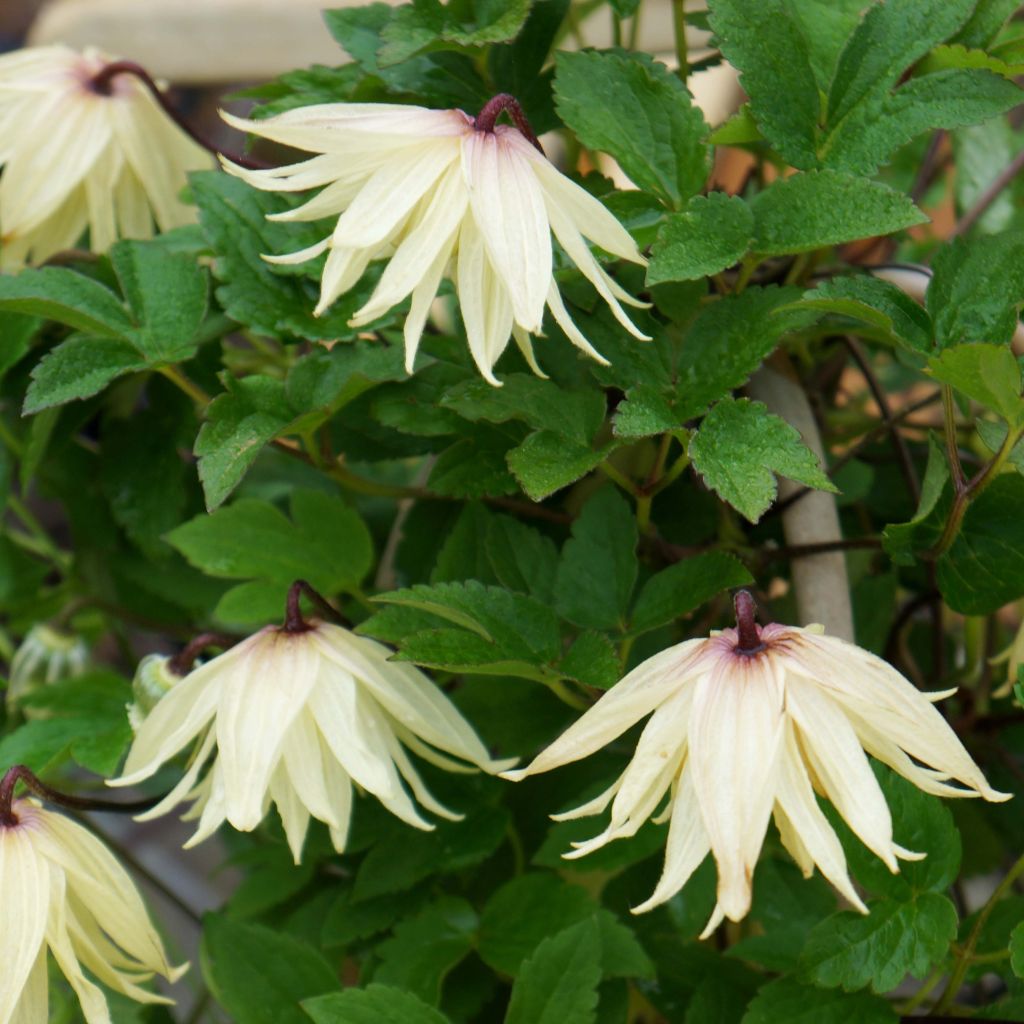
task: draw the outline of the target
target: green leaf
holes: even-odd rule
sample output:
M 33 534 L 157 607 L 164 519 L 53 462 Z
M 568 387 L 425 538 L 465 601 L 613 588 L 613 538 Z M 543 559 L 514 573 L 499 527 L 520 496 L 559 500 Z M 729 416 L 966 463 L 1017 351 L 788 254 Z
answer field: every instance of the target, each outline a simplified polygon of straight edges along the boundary
M 117 243 L 110 250 L 109 257 L 136 324 L 129 337 L 150 363 L 174 363 L 189 358 L 195 351 L 194 337 L 206 314 L 208 298 L 208 281 L 206 272 L 191 255 L 176 253 L 157 243 L 125 240 Z
M 943 446 L 931 434 L 928 441 L 929 451 L 919 504 L 914 516 L 908 523 L 890 524 L 883 530 L 883 545 L 886 552 L 897 565 L 914 565 L 914 552 L 928 548 L 938 542 L 949 506 L 948 494 L 949 470 Z
M 739 0 L 714 0 L 710 5 L 712 26 L 719 38 L 723 54 L 741 72 L 740 81 L 750 100 L 750 108 L 765 138 L 792 166 L 807 169 L 816 166 L 817 130 L 819 115 L 819 95 L 806 38 L 793 15 L 792 5 L 784 0 L 765 0 L 752 4 Z
M 485 905 L 481 915 L 478 953 L 485 963 L 497 971 L 513 976 L 517 975 L 523 963 L 546 937 L 552 936 L 581 921 L 591 918 L 597 908 L 591 896 L 582 887 L 565 882 L 553 874 L 529 873 L 513 879 L 496 890 Z
M 558 568 L 555 587 L 555 607 L 563 617 L 579 626 L 596 629 L 625 629 L 629 605 L 638 570 L 636 551 L 638 535 L 635 517 L 627 501 L 610 485 L 599 491 L 590 498 L 572 527 L 572 536 L 564 546 Z
M 495 516 L 489 523 L 487 535 L 487 553 L 492 568 L 499 582 L 508 589 L 531 595 L 544 604 L 551 604 L 558 558 L 557 546 L 549 537 L 509 516 Z
M 491 428 L 479 428 L 472 436 L 462 438 L 438 456 L 427 482 L 430 489 L 438 494 L 462 498 L 476 498 L 514 493 L 516 489 L 515 480 L 506 462 L 510 455 L 508 439 Z
M 443 896 L 411 917 L 407 917 L 395 926 L 391 937 L 376 947 L 375 952 L 381 962 L 373 976 L 375 981 L 408 991 L 428 1004 L 438 1005 L 445 976 L 472 950 L 477 919 L 472 907 L 465 899 Z
M 587 630 L 579 635 L 558 665 L 558 671 L 563 675 L 574 679 L 586 685 L 602 689 L 608 689 L 618 681 L 622 673 L 621 664 L 614 645 L 605 634 Z
M 826 94 L 833 78 L 837 62 L 844 45 L 856 27 L 865 8 L 864 0 L 790 0 L 788 7 L 791 15 L 800 27 L 808 47 L 810 60 L 820 90 Z
M 39 331 L 42 323 L 40 318 L 0 310 L 0 379 L 27 354 L 32 340 Z
M 498 587 L 486 587 L 475 581 L 461 583 L 444 583 L 433 586 L 417 585 L 409 589 L 376 596 L 373 600 L 380 603 L 421 610 L 453 623 L 493 648 L 466 645 L 467 650 L 492 650 L 491 661 L 519 659 L 534 663 L 543 663 L 557 656 L 560 644 L 557 620 L 549 609 L 526 595 L 516 594 Z
M 965 24 L 977 0 L 902 0 L 898 3 L 877 3 L 871 6 L 842 51 L 828 97 L 828 124 L 833 130 L 860 105 L 878 101 L 897 81 L 904 70 L 919 59 L 935 45 L 945 40 Z
M 863 103 L 843 120 L 827 140 L 826 166 L 853 173 L 870 174 L 897 149 L 921 133 L 938 128 L 955 129 L 984 122 L 1019 104 L 1024 94 L 1014 83 L 989 70 L 950 68 L 914 78 L 882 101 L 880 107 L 872 103 Z
M 1011 934 L 1009 946 L 1011 969 L 1018 978 L 1024 978 L 1024 921 L 1016 926 Z
M 0 278 L 0 310 L 32 315 L 59 322 L 85 333 L 107 338 L 125 338 L 132 329 L 132 323 L 124 307 L 114 293 L 102 284 L 80 273 L 64 268 L 26 269 L 16 276 L 5 275 Z
M 923 353 L 931 350 L 933 333 L 930 317 L 921 305 L 894 284 L 865 275 L 853 277 L 837 277 L 824 281 L 815 288 L 806 292 L 799 301 L 792 304 L 794 309 L 809 309 L 850 318 L 875 329 L 888 341 L 912 352 Z
M 928 372 L 934 380 L 951 385 L 963 395 L 982 404 L 1005 420 L 1012 430 L 1016 430 L 1024 425 L 1024 401 L 1021 397 L 1021 373 L 1013 352 L 1006 346 L 979 343 L 947 349 L 929 361 Z
M 939 559 L 937 565 L 937 582 L 945 601 L 953 610 L 970 615 L 987 615 L 1024 595 L 1024 518 L 1019 514 L 1024 502 L 1024 478 L 1017 473 L 1000 475 L 969 505 L 956 538 L 951 546 Z
M 560 51 L 556 56 L 555 98 L 559 116 L 587 147 L 611 154 L 638 187 L 658 196 L 677 210 L 703 187 L 710 167 L 705 139 L 708 130 L 701 113 L 678 77 L 663 65 L 640 53 Z
M 1018 8 L 1017 0 L 978 0 L 971 16 L 954 37 L 954 42 L 968 47 L 979 46 L 988 46 L 995 38 L 1004 24 Z
M 773 501 L 777 490 L 774 472 L 810 487 L 834 492 L 836 489 L 823 472 L 816 457 L 803 443 L 798 432 L 782 419 L 768 412 L 764 404 L 746 399 L 725 399 L 717 404 L 705 418 L 691 441 L 689 450 L 694 466 L 711 488 L 752 522 L 756 522 Z
M 87 398 L 101 391 L 113 380 L 125 374 L 145 369 L 146 363 L 137 350 L 127 341 L 110 337 L 74 335 L 53 349 L 34 367 L 23 410 L 26 415 L 77 399 Z
M 524 963 L 513 987 L 505 1024 L 593 1024 L 598 997 L 597 988 L 601 979 L 599 931 L 597 923 L 589 918 L 543 941 L 528 960 Z
M 741 198 L 711 191 L 707 196 L 692 196 L 682 212 L 669 215 L 659 229 L 647 273 L 646 284 L 651 286 L 664 282 L 696 279 L 715 274 L 739 261 L 748 251 L 754 236 L 754 220 L 750 208 Z
M 462 21 L 457 10 L 444 5 L 438 0 L 415 0 L 399 7 L 382 32 L 385 44 L 377 55 L 382 68 L 403 62 L 428 47 L 442 42 L 465 46 L 477 46 L 508 41 L 514 38 L 524 23 L 531 7 L 531 0 L 510 0 L 500 3 L 489 0 L 476 0 L 472 5 L 472 16 Z
M 206 409 L 206 418 L 195 442 L 195 453 L 199 460 L 198 468 L 206 499 L 207 508 L 212 511 L 222 504 L 238 484 L 266 444 L 283 432 L 294 417 L 286 398 L 284 382 L 267 376 L 255 375 L 240 379 L 226 373 L 223 378 L 227 391 L 214 399 Z
M 772 183 L 751 202 L 755 223 L 754 250 L 763 256 L 798 253 L 871 237 L 888 235 L 928 220 L 910 198 L 880 183 L 831 170 L 804 172 Z
M 724 552 L 712 551 L 683 560 L 657 573 L 648 580 L 639 593 L 631 617 L 630 632 L 636 634 L 654 629 L 694 610 L 724 590 L 754 583 L 753 578 L 738 559 Z
M 333 594 L 360 583 L 372 564 L 372 543 L 368 530 L 357 512 L 336 497 L 320 491 L 296 490 L 291 495 L 291 520 L 269 502 L 244 498 L 211 514 L 198 516 L 173 530 L 166 539 L 195 566 L 210 575 L 230 579 L 257 579 L 287 587 L 297 579 L 306 579 L 324 593 Z
M 520 419 L 536 430 L 549 431 L 568 441 L 587 446 L 604 420 L 605 398 L 602 392 L 596 389 L 584 391 L 568 389 L 528 374 L 511 374 L 502 378 L 502 388 L 496 388 L 479 378 L 465 381 L 448 390 L 442 399 L 442 406 L 453 410 L 469 421 L 484 420 L 494 424 Z
M 348 988 L 339 993 L 332 993 L 303 1001 L 302 1006 L 315 1024 L 449 1024 L 449 1019 L 411 993 L 396 988 L 374 983 L 364 989 Z
M 883 899 L 873 903 L 867 916 L 851 911 L 842 911 L 826 919 L 810 933 L 802 957 L 803 975 L 816 986 L 854 991 L 869 985 L 874 992 L 884 994 L 899 985 L 908 974 L 920 979 L 942 960 L 957 932 L 957 916 L 955 908 L 948 897 L 928 891 L 907 902 Z
M 273 929 L 216 915 L 207 915 L 204 919 L 201 951 L 200 955 L 204 977 L 214 996 L 237 1024 L 309 1024 L 309 1020 L 299 1005 L 303 1000 L 339 989 L 338 981 L 334 971 L 315 948 Z
M 550 431 L 539 431 L 532 434 L 517 447 L 507 453 L 507 463 L 519 484 L 531 500 L 538 502 L 579 479 L 597 467 L 607 456 L 612 446 L 606 446 L 596 452 L 587 446 L 569 443 L 559 435 Z
M 794 978 L 784 977 L 761 987 L 742 1019 L 742 1024 L 850 1024 L 896 1024 L 897 1016 L 892 1007 L 886 1000 L 866 992 L 859 992 L 851 995 L 840 991 L 816 988 L 802 984 Z
M 926 295 L 926 304 L 935 324 L 935 339 L 940 348 L 971 342 L 1006 343 L 1011 339 L 1018 323 L 1017 309 L 1024 301 L 1024 231 L 1012 231 L 971 239 L 958 238 L 939 249 L 932 262 L 933 276 Z

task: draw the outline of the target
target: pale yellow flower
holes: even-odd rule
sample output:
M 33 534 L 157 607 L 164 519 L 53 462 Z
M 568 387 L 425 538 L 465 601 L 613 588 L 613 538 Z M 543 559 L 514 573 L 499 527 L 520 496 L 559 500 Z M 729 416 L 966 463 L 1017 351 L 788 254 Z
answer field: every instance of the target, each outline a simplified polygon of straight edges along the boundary
M 598 200 L 560 173 L 516 126 L 494 125 L 497 107 L 475 120 L 460 110 L 434 110 L 413 106 L 355 103 L 308 106 L 257 121 L 222 115 L 236 128 L 319 155 L 297 164 L 266 170 L 247 170 L 225 161 L 226 168 L 260 190 L 292 192 L 322 187 L 322 191 L 300 207 L 268 218 L 279 221 L 310 221 L 339 216 L 333 232 L 314 246 L 290 254 L 266 256 L 272 262 L 296 265 L 328 251 L 316 316 L 356 283 L 372 260 L 390 260 L 374 292 L 349 322 L 353 327 L 368 324 L 411 295 L 411 307 L 405 322 L 406 369 L 411 369 L 431 305 L 444 276 L 455 281 L 471 354 L 483 377 L 497 386 L 493 368 L 512 336 L 537 374 L 530 336 L 541 332 L 545 305 L 568 339 L 592 357 L 605 363 L 570 318 L 553 275 L 552 234 L 629 334 L 646 339 L 620 305 L 644 306 L 621 288 L 598 264 L 585 238 L 619 259 L 646 264 L 630 235 Z
M 1010 797 L 994 791 L 932 702 L 951 693 L 923 694 L 883 660 L 846 641 L 823 635 L 820 627 L 756 626 L 749 594 L 737 598 L 740 626 L 671 647 L 636 667 L 526 768 L 502 774 L 513 781 L 587 757 L 653 712 L 628 767 L 607 791 L 574 811 L 554 816 L 558 821 L 601 813 L 611 804 L 611 822 L 601 834 L 577 846 L 567 857 L 581 857 L 613 840 L 633 835 L 669 796 L 658 821 L 669 820 L 664 870 L 653 895 L 633 912 L 649 911 L 678 892 L 710 851 L 718 868 L 717 905 L 703 935 L 709 934 L 725 916 L 736 922 L 750 910 L 752 875 L 772 816 L 784 845 L 808 878 L 816 867 L 858 911 L 868 912 L 850 881 L 841 844 L 814 795 L 826 797 L 861 841 L 895 873 L 898 860 L 923 857 L 894 844 L 891 815 L 866 754 L 870 754 L 926 792 L 943 796 L 980 796 L 996 802 Z
M 273 802 L 279 811 L 294 858 L 298 864 L 311 816 L 327 824 L 336 850 L 344 851 L 350 821 L 353 784 L 376 797 L 390 812 L 419 829 L 435 827 L 421 815 L 416 802 L 436 815 L 455 820 L 461 817 L 444 807 L 427 790 L 405 748 L 442 768 L 464 772 L 472 766 L 494 773 L 514 762 L 493 760 L 471 727 L 428 677 L 412 665 L 387 660 L 392 652 L 378 643 L 335 625 L 313 620 L 303 629 L 268 627 L 189 673 L 156 704 L 139 726 L 121 777 L 110 785 L 135 784 L 152 776 L 166 761 L 194 743 L 196 747 L 184 777 L 158 805 L 139 817 L 144 821 L 165 813 L 184 801 L 194 802 L 185 818 L 199 818 L 198 828 L 186 848 L 207 839 L 225 820 L 242 832 L 256 829 Z
M 0 57 L 0 269 L 9 270 L 43 262 L 55 253 L 75 245 L 88 227 L 90 249 L 101 253 L 119 238 L 148 238 L 154 233 L 154 222 L 162 231 L 194 221 L 196 211 L 178 198 L 190 170 L 213 167 L 212 157 L 175 125 L 143 83 L 131 74 L 118 74 L 98 90 L 93 81 L 114 60 L 92 49 L 81 53 L 62 45 L 22 49 Z
M 111 1024 L 108 1004 L 102 991 L 85 972 L 111 989 L 143 1003 L 173 1003 L 140 986 L 157 973 L 174 982 L 188 967 L 172 968 L 135 885 L 110 851 L 85 828 L 27 798 L 10 803 L 11 820 L 0 820 L 0 885 L 2 916 L 0 931 L 0 1024 L 48 1024 L 47 949 L 77 994 L 87 1024 Z
M 6 698 L 8 707 L 12 709 L 25 697 L 48 685 L 82 675 L 88 667 L 89 649 L 82 637 L 56 629 L 45 623 L 38 623 L 30 629 L 11 659 Z M 28 709 L 28 717 L 46 717 L 40 712 Z

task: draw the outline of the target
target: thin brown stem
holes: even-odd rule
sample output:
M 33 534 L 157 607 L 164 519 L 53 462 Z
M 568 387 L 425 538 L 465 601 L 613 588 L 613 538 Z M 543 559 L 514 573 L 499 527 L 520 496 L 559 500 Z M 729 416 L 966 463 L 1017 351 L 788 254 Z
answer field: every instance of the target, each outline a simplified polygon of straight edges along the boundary
M 737 625 L 737 644 L 735 649 L 737 653 L 750 656 L 765 650 L 765 645 L 761 639 L 760 632 L 756 622 L 756 603 L 751 593 L 745 589 L 740 589 L 734 596 L 734 607 Z
M 989 185 L 978 198 L 973 206 L 958 220 L 949 237 L 956 237 L 965 233 L 975 224 L 1000 194 L 1024 168 L 1024 150 L 1022 150 L 1011 162 Z
M 487 133 L 493 133 L 497 119 L 503 112 L 508 114 L 519 131 L 541 154 L 545 153 L 517 98 L 507 93 L 500 93 L 491 98 L 479 112 L 474 122 L 475 130 Z
M 207 632 L 199 635 L 192 640 L 177 654 L 168 659 L 167 666 L 173 674 L 183 677 L 189 673 L 197 657 L 206 649 L 210 647 L 230 648 L 237 642 L 235 638 L 217 632 Z
M 171 120 L 200 147 L 215 155 L 224 155 L 238 165 L 251 170 L 266 169 L 269 165 L 263 162 L 235 154 L 224 153 L 194 130 L 169 101 L 166 94 L 142 66 L 132 61 L 120 60 L 106 64 L 89 82 L 90 89 L 102 95 L 111 95 L 114 77 L 125 74 L 136 78 L 144 85 Z
M 302 633 L 312 628 L 302 615 L 301 606 L 301 597 L 305 596 L 321 611 L 325 618 L 330 619 L 346 627 L 351 625 L 340 612 L 336 609 L 306 580 L 296 580 L 289 589 L 286 601 L 286 612 L 282 629 L 289 633 Z

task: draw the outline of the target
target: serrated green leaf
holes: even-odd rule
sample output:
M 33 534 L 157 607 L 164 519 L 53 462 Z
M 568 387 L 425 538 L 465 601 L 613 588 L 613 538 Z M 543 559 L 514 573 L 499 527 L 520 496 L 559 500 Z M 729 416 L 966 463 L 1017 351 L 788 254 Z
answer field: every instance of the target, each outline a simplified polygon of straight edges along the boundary
M 865 7 L 863 0 L 790 0 L 789 11 L 801 30 L 808 47 L 809 57 L 820 91 L 826 94 L 832 81 L 839 56 L 846 42 L 858 24 Z
M 595 920 L 588 919 L 544 940 L 524 963 L 513 987 L 505 1024 L 593 1024 L 598 997 L 597 988 L 601 979 L 599 930 Z
M 865 275 L 854 277 L 837 277 L 824 281 L 815 288 L 804 293 L 800 300 L 792 304 L 792 308 L 813 310 L 848 317 L 877 329 L 889 341 L 915 353 L 923 353 L 931 350 L 933 334 L 930 317 L 921 305 L 896 286 L 886 281 Z
M 293 418 L 285 396 L 285 384 L 274 378 L 256 375 L 241 379 L 225 374 L 224 381 L 228 392 L 216 397 L 207 408 L 205 420 L 196 439 L 194 451 L 199 460 L 198 467 L 208 510 L 212 511 L 222 504 L 242 479 L 265 445 L 281 433 Z
M 1014 431 L 1024 424 L 1024 401 L 1021 397 L 1021 372 L 1013 352 L 1008 347 L 980 343 L 949 348 L 929 361 L 928 372 L 933 379 L 951 385 L 963 395 L 984 405 L 1004 419 Z
M 206 314 L 208 298 L 208 281 L 206 272 L 191 255 L 174 252 L 157 243 L 125 240 L 117 243 L 110 250 L 109 257 L 136 324 L 130 334 L 130 339 L 149 362 L 154 364 L 179 362 L 194 354 L 196 347 L 193 340 Z
M 740 72 L 741 83 L 750 100 L 750 108 L 765 138 L 793 166 L 806 169 L 816 166 L 817 130 L 819 115 L 819 97 L 807 41 L 786 0 L 762 0 L 754 5 L 739 0 L 711 0 L 711 25 L 720 40 L 723 54 Z
M 487 535 L 487 554 L 492 568 L 500 583 L 506 588 L 531 595 L 544 604 L 551 604 L 558 559 L 558 551 L 554 541 L 537 530 L 507 516 L 495 516 L 489 523 Z
M 852 992 L 869 985 L 874 992 L 884 994 L 899 985 L 907 975 L 921 979 L 944 957 L 957 932 L 956 909 L 947 897 L 928 891 L 906 902 L 884 899 L 873 903 L 867 916 L 851 911 L 842 911 L 825 920 L 810 933 L 802 957 L 803 975 L 815 985 L 828 988 L 839 987 Z
M 656 628 L 692 611 L 724 590 L 752 584 L 754 579 L 738 559 L 723 552 L 711 551 L 683 560 L 657 573 L 648 580 L 640 591 L 631 615 L 630 632 L 637 634 Z
M 376 947 L 375 952 L 381 961 L 374 973 L 374 980 L 409 992 L 431 1005 L 438 1005 L 445 977 L 473 948 L 477 917 L 472 907 L 466 900 L 450 896 L 443 896 L 396 925 L 390 938 Z
M 368 530 L 357 512 L 336 497 L 320 491 L 296 490 L 291 497 L 291 519 L 268 502 L 246 498 L 185 523 L 168 534 L 166 539 L 196 567 L 213 576 L 231 579 L 255 578 L 287 587 L 297 579 L 306 579 L 324 593 L 332 594 L 359 583 L 368 571 L 372 560 L 372 544 Z
M 110 289 L 83 274 L 64 268 L 49 267 L 40 269 L 28 269 L 15 276 L 5 275 L 0 278 L 0 309 L 50 319 L 91 335 L 108 338 L 126 338 L 133 325 L 123 305 Z
M 1014 230 L 972 239 L 958 238 L 939 249 L 932 262 L 933 276 L 926 295 L 926 305 L 934 321 L 936 341 L 940 349 L 969 342 L 1007 343 L 1017 327 L 1017 309 L 1024 301 L 1024 231 Z
M 908 523 L 890 524 L 883 530 L 883 548 L 897 565 L 914 565 L 914 551 L 927 549 L 938 541 L 948 511 L 949 501 L 947 485 L 949 481 L 949 469 L 944 450 L 935 437 L 929 436 L 929 454 L 921 490 L 921 497 L 914 516 Z
M 637 186 L 662 198 L 667 203 L 676 209 L 702 188 L 709 170 L 708 153 L 704 140 L 708 130 L 701 113 L 678 77 L 643 53 L 595 52 L 561 52 L 556 55 L 555 95 L 557 111 L 566 125 L 589 147 L 611 154 Z
M 1003 25 L 1018 8 L 1017 0 L 979 0 L 971 16 L 954 37 L 954 42 L 966 46 L 987 46 L 993 41 Z
M 558 671 L 562 674 L 586 685 L 602 689 L 608 689 L 616 683 L 621 675 L 621 664 L 615 648 L 610 639 L 604 634 L 587 630 L 579 635 L 558 665 Z
M 739 261 L 748 251 L 754 236 L 754 220 L 750 208 L 741 198 L 711 191 L 708 195 L 692 197 L 682 212 L 668 215 L 659 229 L 647 273 L 646 284 L 650 286 L 664 282 L 696 279 L 717 273 Z
M 612 446 L 606 446 L 596 452 L 586 446 L 567 443 L 564 438 L 550 431 L 539 431 L 532 434 L 517 447 L 507 453 L 507 463 L 519 484 L 532 501 L 538 502 L 579 479 L 597 467 L 606 457 Z
M 470 421 L 484 420 L 493 423 L 502 423 L 512 420 L 522 420 L 534 429 L 551 432 L 578 445 L 588 445 L 604 419 L 605 401 L 603 393 L 596 389 L 585 391 L 562 388 L 550 381 L 525 374 L 510 374 L 502 378 L 502 388 L 495 388 L 482 379 L 467 380 L 448 390 L 440 403 Z
M 937 583 L 947 604 L 956 611 L 970 615 L 985 615 L 1024 595 L 1024 518 L 1019 514 L 1024 502 L 1024 477 L 1015 473 L 1001 475 L 969 505 L 956 538 L 950 548 L 941 555 L 937 564 Z
M 741 1024 L 825 1024 L 896 1024 L 897 1016 L 892 1007 L 886 1000 L 866 992 L 851 994 L 836 990 L 821 989 L 802 984 L 794 978 L 781 978 L 760 989 L 744 1015 Z
M 811 487 L 835 492 L 836 488 L 823 472 L 816 457 L 803 443 L 798 432 L 782 419 L 768 412 L 764 404 L 746 399 L 724 399 L 713 408 L 692 438 L 689 450 L 694 466 L 711 488 L 752 522 L 756 522 L 775 498 L 777 488 L 773 472 Z
M 315 1024 L 449 1024 L 449 1019 L 411 993 L 400 989 L 376 983 L 372 983 L 364 989 L 348 988 L 339 993 L 333 993 L 302 1001 L 302 1007 Z
M 109 337 L 74 335 L 53 349 L 34 367 L 24 406 L 24 414 L 30 414 L 77 399 L 87 398 L 100 392 L 113 380 L 125 374 L 145 369 L 147 363 L 129 341 Z
M 516 482 L 506 461 L 511 455 L 508 439 L 493 431 L 478 429 L 472 436 L 461 438 L 437 457 L 427 482 L 430 489 L 436 493 L 459 498 L 477 498 L 509 494 L 516 492 Z
M 832 170 L 806 172 L 775 181 L 751 201 L 755 224 L 754 250 L 763 255 L 793 254 L 871 237 L 888 235 L 928 220 L 910 198 L 880 183 Z
M 613 487 L 606 487 L 592 496 L 573 525 L 572 536 L 564 546 L 557 572 L 555 588 L 555 606 L 563 617 L 579 626 L 596 629 L 624 629 L 628 616 L 628 608 L 638 571 L 636 549 L 638 535 L 635 517 L 627 501 Z
M 338 989 L 339 985 L 334 971 L 315 948 L 270 928 L 217 915 L 208 915 L 204 918 L 201 957 L 203 974 L 214 996 L 238 1024 L 308 1024 L 308 1018 L 299 1005 L 303 1000 Z

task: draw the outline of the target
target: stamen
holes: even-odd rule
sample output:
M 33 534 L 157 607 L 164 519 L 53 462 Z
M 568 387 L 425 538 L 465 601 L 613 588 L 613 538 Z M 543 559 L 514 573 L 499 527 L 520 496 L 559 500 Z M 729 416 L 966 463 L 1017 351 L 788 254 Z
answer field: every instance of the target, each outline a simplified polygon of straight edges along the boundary
M 480 111 L 474 122 L 474 128 L 480 132 L 493 133 L 497 119 L 502 112 L 507 112 L 520 133 L 544 156 L 544 151 L 518 100 L 510 94 L 501 92 L 489 100 Z
M 735 648 L 736 653 L 748 656 L 752 656 L 766 650 L 766 644 L 762 642 L 759 628 L 756 622 L 756 604 L 753 597 L 749 591 L 741 589 L 734 595 L 734 606 L 737 623 L 738 642 Z

